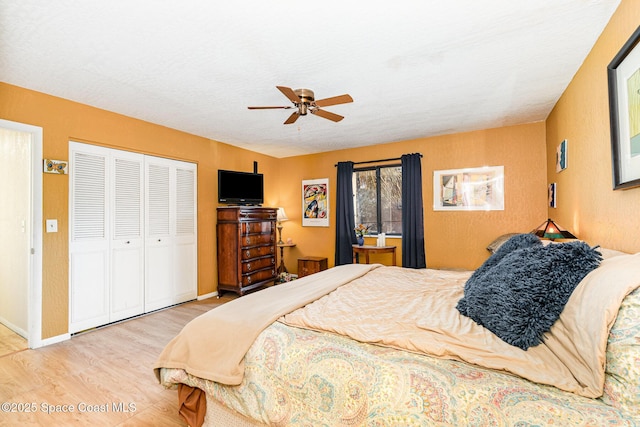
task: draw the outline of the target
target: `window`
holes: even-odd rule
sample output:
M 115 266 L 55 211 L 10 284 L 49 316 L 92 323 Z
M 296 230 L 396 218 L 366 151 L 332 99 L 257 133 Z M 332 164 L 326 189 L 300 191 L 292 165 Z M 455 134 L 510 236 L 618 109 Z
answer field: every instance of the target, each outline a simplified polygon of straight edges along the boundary
M 353 181 L 355 223 L 369 226 L 369 234 L 377 234 L 383 232 L 388 235 L 401 235 L 402 227 L 402 207 L 401 203 L 402 191 L 402 167 L 398 165 L 386 165 L 374 167 L 360 168 L 354 170 Z

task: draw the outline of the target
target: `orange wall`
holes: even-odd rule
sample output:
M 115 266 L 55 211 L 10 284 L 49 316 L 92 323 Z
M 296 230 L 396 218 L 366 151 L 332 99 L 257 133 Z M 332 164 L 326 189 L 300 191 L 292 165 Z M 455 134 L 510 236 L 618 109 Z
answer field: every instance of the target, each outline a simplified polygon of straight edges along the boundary
M 61 160 L 68 160 L 68 141 L 73 140 L 198 163 L 198 294 L 202 295 L 216 291 L 217 275 L 215 257 L 215 210 L 217 206 L 217 168 L 228 168 L 252 172 L 254 160 L 258 161 L 260 171 L 265 173 L 266 202 L 275 203 L 277 187 L 274 181 L 276 176 L 276 159 L 164 127 L 26 89 L 0 83 L 0 117 L 9 120 L 43 127 L 43 157 Z M 68 333 L 68 175 L 43 174 L 43 218 L 58 218 L 59 233 L 43 233 L 43 292 L 42 339 Z
M 299 256 L 327 256 L 330 266 L 334 265 L 336 165 L 340 161 L 364 161 L 399 157 L 403 154 L 418 152 L 422 153 L 423 194 L 427 267 L 476 269 L 487 257 L 486 245 L 503 232 L 529 232 L 546 219 L 545 124 L 538 123 L 435 137 L 311 155 L 286 158 L 279 161 L 280 177 L 278 185 L 280 190 L 279 205 L 285 208 L 290 221 L 284 223 L 283 238 L 290 237 L 298 244 L 285 255 L 285 262 L 290 271 L 296 269 Z M 503 165 L 505 169 L 505 211 L 478 211 L 434 212 L 433 207 L 432 177 L 435 170 Z M 330 227 L 302 227 L 301 180 L 329 177 L 330 199 Z M 391 256 L 381 255 L 375 261 L 388 264 Z M 388 238 L 386 244 L 402 245 L 399 240 Z M 396 263 L 401 265 L 401 252 Z
M 633 253 L 640 251 L 640 188 L 612 191 L 611 148 L 607 77 L 607 66 L 638 26 L 640 19 L 640 0 L 623 0 L 582 66 L 554 108 L 547 121 L 547 182 L 557 182 L 557 209 L 549 208 L 549 216 L 582 239 L 592 244 Z M 559 173 L 555 173 L 555 149 L 563 139 L 568 139 L 568 168 Z

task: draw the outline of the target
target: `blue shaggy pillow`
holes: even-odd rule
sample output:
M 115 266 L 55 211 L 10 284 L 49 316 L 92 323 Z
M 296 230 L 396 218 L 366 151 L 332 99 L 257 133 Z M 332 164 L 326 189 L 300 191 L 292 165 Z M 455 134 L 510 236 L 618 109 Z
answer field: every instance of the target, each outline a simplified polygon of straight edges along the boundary
M 472 275 L 465 286 L 464 297 L 458 302 L 458 311 L 491 331 L 506 342 L 525 350 L 542 342 L 543 334 L 549 330 L 558 318 L 574 289 L 589 272 L 598 267 L 602 258 L 600 253 L 583 242 L 572 242 L 545 246 L 533 244 L 527 247 L 508 251 L 477 275 Z
M 465 296 L 475 286 L 480 283 L 482 278 L 508 254 L 514 250 L 537 246 L 543 246 L 540 240 L 537 236 L 530 234 L 517 234 L 510 238 L 497 249 L 472 275 L 465 284 Z M 457 305 L 458 310 L 464 315 L 469 316 L 467 312 L 467 306 L 465 298 L 462 298 Z

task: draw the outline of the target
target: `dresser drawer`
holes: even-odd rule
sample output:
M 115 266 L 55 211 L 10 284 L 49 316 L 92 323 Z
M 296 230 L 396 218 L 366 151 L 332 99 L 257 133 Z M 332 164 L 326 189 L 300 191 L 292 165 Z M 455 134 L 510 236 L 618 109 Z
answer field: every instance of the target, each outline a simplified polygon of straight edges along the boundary
M 269 234 L 265 234 L 245 235 L 241 237 L 241 244 L 243 249 L 248 247 L 260 245 L 271 244 L 275 243 L 275 237 L 273 233 Z
M 270 256 L 268 257 L 252 259 L 248 261 L 242 261 L 242 273 L 249 273 L 257 271 L 267 267 L 271 267 L 275 266 L 275 257 Z
M 277 217 L 276 213 L 269 209 L 265 210 L 261 209 L 248 209 L 246 210 L 241 210 L 239 213 L 239 220 L 243 221 L 244 220 L 273 220 L 275 221 Z
M 240 226 L 240 231 L 242 235 L 253 234 L 266 234 L 271 233 L 272 229 L 272 222 L 268 221 L 264 221 L 262 222 L 242 222 Z
M 244 248 L 241 252 L 241 260 L 248 260 L 259 257 L 270 255 L 275 255 L 275 250 L 274 246 L 257 246 L 259 247 Z
M 275 209 L 270 208 L 248 207 L 219 207 L 217 211 L 217 218 L 219 222 L 225 222 L 229 221 L 233 222 L 254 220 L 258 221 L 265 220 L 271 220 L 275 221 L 277 217 Z
M 262 270 L 258 271 L 254 273 L 247 274 L 243 274 L 242 279 L 242 286 L 248 286 L 262 281 L 269 280 L 274 278 L 276 274 L 275 267 Z

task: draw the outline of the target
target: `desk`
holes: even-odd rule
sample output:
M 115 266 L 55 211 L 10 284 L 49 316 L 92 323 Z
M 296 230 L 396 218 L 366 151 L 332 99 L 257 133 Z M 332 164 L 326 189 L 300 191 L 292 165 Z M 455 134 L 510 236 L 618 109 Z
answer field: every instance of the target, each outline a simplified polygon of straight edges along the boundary
M 282 273 L 288 273 L 288 271 L 284 263 L 284 259 L 283 254 L 285 246 L 286 247 L 293 247 L 297 245 L 294 243 L 284 243 L 282 244 L 277 244 L 277 245 L 280 249 L 280 264 L 277 271 L 278 276 Z
M 396 246 L 384 246 L 364 245 L 360 246 L 360 245 L 355 244 L 352 245 L 353 253 L 353 263 L 356 263 L 357 259 L 357 255 L 361 253 L 365 255 L 365 263 L 369 265 L 369 255 L 379 253 L 392 253 L 392 265 L 395 266 L 396 264 Z

